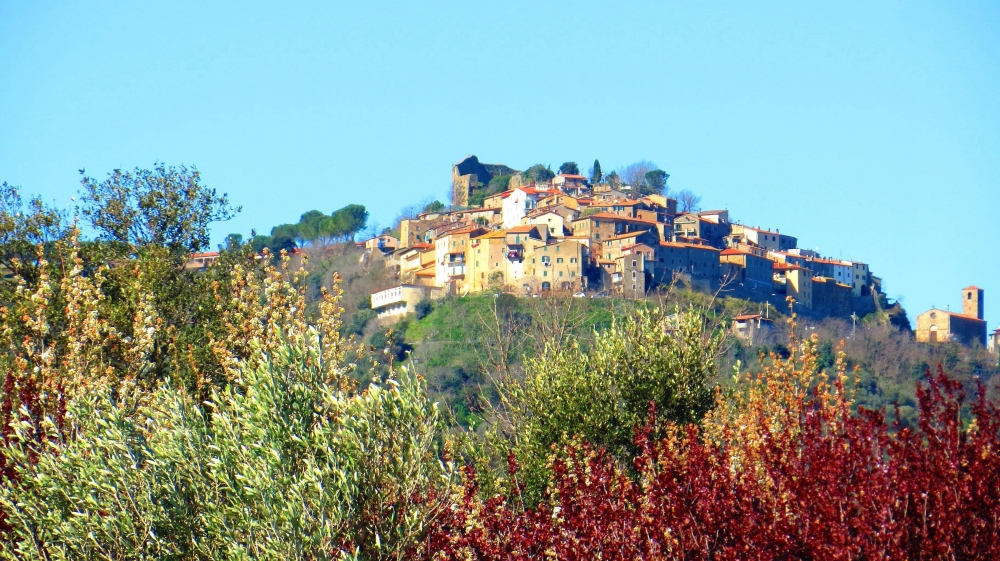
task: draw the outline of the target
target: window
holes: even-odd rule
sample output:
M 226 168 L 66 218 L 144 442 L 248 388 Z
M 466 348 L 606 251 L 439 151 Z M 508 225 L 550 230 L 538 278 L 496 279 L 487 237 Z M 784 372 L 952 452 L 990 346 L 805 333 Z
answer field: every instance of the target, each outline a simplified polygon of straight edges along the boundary
M 571 277 L 575 277 L 575 272 L 573 271 L 571 271 L 570 274 Z
M 636 267 L 637 266 L 637 262 L 638 261 L 634 260 L 632 262 L 632 267 Z
M 559 271 L 558 276 L 561 277 L 563 276 L 563 272 L 561 271 Z
M 577 258 L 573 257 L 574 258 L 570 258 L 570 263 L 575 263 L 577 262 Z
M 557 263 L 563 263 L 563 258 L 559 257 L 561 258 L 557 258 Z
M 550 257 L 548 256 L 542 256 L 541 259 L 542 263 L 546 263 L 550 262 Z
M 971 290 L 967 295 L 967 299 L 970 300 L 971 300 L 972 296 Z
M 545 271 L 543 271 L 543 277 L 547 277 L 547 270 Z

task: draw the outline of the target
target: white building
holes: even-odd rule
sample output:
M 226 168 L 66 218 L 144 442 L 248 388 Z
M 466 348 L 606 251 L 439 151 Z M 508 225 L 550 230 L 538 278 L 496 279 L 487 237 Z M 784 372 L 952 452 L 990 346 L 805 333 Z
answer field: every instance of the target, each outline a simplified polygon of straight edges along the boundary
M 556 237 L 563 237 L 566 223 L 564 216 L 554 210 L 546 210 L 540 209 L 536 212 L 532 212 L 526 221 L 529 224 L 544 226 L 548 231 L 549 236 Z
M 377 313 L 380 320 L 394 318 L 413 312 L 417 303 L 429 297 L 431 288 L 422 286 L 404 284 L 371 294 L 371 308 Z
M 508 229 L 520 225 L 528 212 L 536 208 L 539 200 L 552 192 L 544 191 L 531 187 L 523 187 L 514 189 L 505 196 L 501 205 L 502 224 L 504 229 Z

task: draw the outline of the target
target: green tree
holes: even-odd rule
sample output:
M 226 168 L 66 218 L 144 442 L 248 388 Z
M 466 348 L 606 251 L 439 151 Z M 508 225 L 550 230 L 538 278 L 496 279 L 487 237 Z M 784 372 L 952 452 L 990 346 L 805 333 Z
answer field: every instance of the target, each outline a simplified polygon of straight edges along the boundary
M 590 177 L 591 183 L 595 185 L 601 182 L 603 178 L 603 174 L 599 160 L 595 159 L 593 166 L 591 170 Z
M 435 200 L 425 206 L 422 212 L 425 213 L 440 212 L 446 209 L 446 206 L 441 201 Z
M 711 383 L 716 377 L 716 363 L 722 351 L 724 330 L 707 326 L 705 313 L 688 310 L 667 314 L 659 310 L 641 311 L 615 320 L 608 330 L 596 334 L 592 346 L 585 348 L 575 339 L 572 344 L 549 344 L 540 356 L 525 360 L 525 379 L 501 379 L 498 386 L 509 432 L 504 435 L 522 466 L 529 485 L 528 493 L 537 501 L 548 478 L 546 461 L 554 445 L 561 448 L 570 439 L 579 438 L 624 459 L 631 458 L 637 451 L 633 444 L 634 429 L 647 423 L 652 405 L 660 422 L 695 423 L 710 409 L 714 401 Z M 508 450 L 501 445 L 497 458 L 505 457 Z
M 352 389 L 342 365 L 344 342 L 308 331 L 287 330 L 280 345 L 263 357 L 259 340 L 254 340 L 256 359 L 239 362 L 240 371 L 233 384 L 200 399 L 169 383 L 148 390 L 130 383 L 116 389 L 96 387 L 68 405 L 74 438 L 34 446 L 31 424 L 25 421 L 12 426 L 17 441 L 4 449 L 5 465 L 18 470 L 29 485 L 0 485 L 0 502 L 10 529 L 0 535 L 3 558 L 64 560 L 89 559 L 336 559 L 369 560 L 402 559 L 451 499 L 446 489 L 458 481 L 455 469 L 443 452 L 442 414 L 428 398 L 420 376 L 398 368 L 389 381 L 369 385 L 362 393 Z
M 579 169 L 578 165 L 574 162 L 570 161 L 562 164 L 559 169 L 559 174 L 575 175 L 579 175 Z
M 338 235 L 348 239 L 353 240 L 354 235 L 365 227 L 369 214 L 363 205 L 354 204 L 350 204 L 340 209 L 335 211 L 332 215 Z
M 209 223 L 231 219 L 240 208 L 231 208 L 226 194 L 218 195 L 215 190 L 203 186 L 197 168 L 175 167 L 157 163 L 152 170 L 136 169 L 132 171 L 113 170 L 105 181 L 98 181 L 85 175 L 82 180 L 82 214 L 96 231 L 99 239 L 121 244 L 133 250 L 147 246 L 164 247 L 174 253 L 189 253 L 199 251 L 209 245 Z
M 224 244 L 220 245 L 220 250 L 231 251 L 238 251 L 243 244 L 243 238 L 242 234 L 236 233 L 232 233 L 227 236 Z
M 659 169 L 654 169 L 645 174 L 645 194 L 665 194 L 666 188 L 666 182 L 670 175 Z
M 529 182 L 542 183 L 549 181 L 556 176 L 551 170 L 551 169 L 541 164 L 537 164 L 522 172 L 522 177 Z
M 72 227 L 71 222 L 63 211 L 45 204 L 39 197 L 35 197 L 26 202 L 22 198 L 19 189 L 5 182 L 0 185 L 0 268 L 25 278 L 32 283 L 38 276 L 38 245 L 50 248 L 54 242 L 66 239 Z M 0 278 L 0 284 L 11 291 L 17 286 L 13 279 L 4 274 Z

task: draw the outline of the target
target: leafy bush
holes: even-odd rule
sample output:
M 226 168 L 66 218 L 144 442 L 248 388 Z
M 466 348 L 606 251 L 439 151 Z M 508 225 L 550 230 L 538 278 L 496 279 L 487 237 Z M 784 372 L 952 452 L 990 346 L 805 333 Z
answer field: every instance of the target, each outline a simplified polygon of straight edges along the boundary
M 255 365 L 240 369 L 237 384 L 214 392 L 201 404 L 181 389 L 167 385 L 148 395 L 132 384 L 74 401 L 66 416 L 75 439 L 46 444 L 44 452 L 33 459 L 29 422 L 14 423 L 16 437 L 9 451 L 22 483 L 0 489 L 0 501 L 13 531 L 4 537 L 4 550 L 31 559 L 147 558 L 224 559 L 299 559 L 354 555 L 366 559 L 396 558 L 420 535 L 441 505 L 433 491 L 452 475 L 438 448 L 440 415 L 427 400 L 420 379 L 401 368 L 399 378 L 354 394 L 344 373 L 323 362 L 320 334 L 312 328 L 304 334 L 284 336 L 279 347 Z
M 423 299 L 415 305 L 415 316 L 418 321 L 430 314 L 433 309 L 433 303 L 428 299 Z
M 502 441 L 493 452 L 493 463 L 511 453 L 523 467 L 521 478 L 527 486 L 525 492 L 529 503 L 539 499 L 549 476 L 548 458 L 553 447 L 561 448 L 573 440 L 581 440 L 621 458 L 629 458 L 637 451 L 633 443 L 634 429 L 645 423 L 650 407 L 654 407 L 663 420 L 682 424 L 698 422 L 713 405 L 713 391 L 708 384 L 714 377 L 716 360 L 723 338 L 722 331 L 706 327 L 704 315 L 693 310 L 668 315 L 659 310 L 638 310 L 633 314 L 613 321 L 609 329 L 596 334 L 593 344 L 586 350 L 575 340 L 569 344 L 549 344 L 539 357 L 526 359 L 524 381 L 511 377 L 497 380 L 503 416 L 491 436 Z
M 963 428 L 958 411 L 967 406 L 960 385 L 940 372 L 920 388 L 919 428 L 894 431 L 879 412 L 853 410 L 841 359 L 838 378 L 831 385 L 817 368 L 816 341 L 805 341 L 766 374 L 746 381 L 735 400 L 721 405 L 705 423 L 705 431 L 692 424 L 655 439 L 652 421 L 635 436 L 639 452 L 627 463 L 588 443 L 567 443 L 551 462 L 552 478 L 544 499 L 536 508 L 524 508 L 523 466 L 511 455 L 507 494 L 482 496 L 481 475 L 469 470 L 465 495 L 459 507 L 451 509 L 416 555 L 439 560 L 592 559 L 993 559 L 1000 546 L 1000 407 L 986 401 L 982 387 L 971 406 L 973 423 Z

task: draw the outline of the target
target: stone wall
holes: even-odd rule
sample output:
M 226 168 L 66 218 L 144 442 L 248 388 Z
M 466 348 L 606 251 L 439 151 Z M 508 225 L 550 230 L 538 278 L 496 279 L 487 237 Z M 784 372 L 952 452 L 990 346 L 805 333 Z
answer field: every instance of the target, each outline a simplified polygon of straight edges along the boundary
M 517 174 L 517 170 L 502 164 L 482 164 L 475 155 L 470 155 L 454 165 L 452 171 L 452 205 L 456 207 L 467 207 L 469 203 L 469 198 L 473 190 L 480 187 L 485 187 L 494 176 Z

